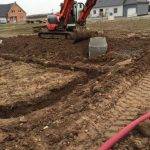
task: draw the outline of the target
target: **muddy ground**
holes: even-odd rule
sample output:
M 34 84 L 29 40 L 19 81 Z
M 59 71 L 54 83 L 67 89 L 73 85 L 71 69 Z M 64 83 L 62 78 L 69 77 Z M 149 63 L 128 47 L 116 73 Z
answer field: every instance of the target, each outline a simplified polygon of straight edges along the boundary
M 65 39 L 55 39 L 51 40 L 41 39 L 36 36 L 21 36 L 10 38 L 3 38 L 3 43 L 0 47 L 0 97 L 0 149 L 15 149 L 19 150 L 26 149 L 49 150 L 66 149 L 71 150 L 96 149 L 115 132 L 111 131 L 107 133 L 109 129 L 114 128 L 116 132 L 136 118 L 140 116 L 144 111 L 146 107 L 150 105 L 150 98 L 143 102 L 139 100 L 137 102 L 133 96 L 134 108 L 130 103 L 122 100 L 130 89 L 137 86 L 145 75 L 149 74 L 150 68 L 150 37 L 142 34 L 134 34 L 124 33 L 124 36 L 116 36 L 112 37 L 105 33 L 109 45 L 108 52 L 105 56 L 102 56 L 95 60 L 88 60 L 88 45 L 89 41 L 83 41 L 74 45 L 69 41 Z M 149 138 L 143 136 L 135 129 L 130 135 L 115 146 L 114 149 L 149 149 Z M 127 121 L 119 119 L 120 113 Z M 112 125 L 119 120 L 117 126 Z

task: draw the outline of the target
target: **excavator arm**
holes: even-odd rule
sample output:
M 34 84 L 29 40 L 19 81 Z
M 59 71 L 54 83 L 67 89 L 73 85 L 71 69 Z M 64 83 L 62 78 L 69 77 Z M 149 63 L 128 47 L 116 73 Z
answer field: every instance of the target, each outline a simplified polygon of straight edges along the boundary
M 65 23 L 63 24 L 66 25 L 68 24 L 69 17 L 70 19 L 70 14 L 74 4 L 74 0 L 64 0 L 63 6 L 60 12 L 60 22 L 61 20 Z M 84 8 L 81 12 L 77 21 L 78 24 L 80 25 L 84 25 L 88 16 L 89 15 L 91 10 L 94 6 L 96 4 L 97 0 L 87 0 L 85 4 Z
M 63 22 L 64 27 L 65 26 L 67 25 L 70 18 L 71 12 L 74 4 L 74 0 L 64 0 L 64 3 L 61 5 L 63 5 L 61 11 L 60 12 L 59 19 L 62 24 Z
M 69 22 L 69 21 L 72 16 L 72 12 L 74 8 L 75 1 L 73 0 L 64 0 L 64 1 L 61 6 L 61 10 L 59 14 L 49 16 L 48 28 L 50 31 L 58 29 L 59 30 L 65 30 Z M 90 13 L 91 9 L 93 8 L 97 1 L 98 0 L 87 0 L 87 1 L 76 22 L 78 24 L 81 26 L 83 26 L 86 22 L 87 17 Z M 56 18 L 58 19 L 55 19 Z
M 85 6 L 80 15 L 77 22 L 79 25 L 84 25 L 88 16 L 89 15 L 91 10 L 94 6 L 96 4 L 97 0 L 87 0 L 87 3 L 86 1 Z

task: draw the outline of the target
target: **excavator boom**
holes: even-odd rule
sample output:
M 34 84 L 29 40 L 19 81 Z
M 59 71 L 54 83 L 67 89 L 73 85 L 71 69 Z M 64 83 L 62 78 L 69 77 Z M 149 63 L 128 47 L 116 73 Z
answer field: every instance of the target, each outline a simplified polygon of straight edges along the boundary
M 90 13 L 90 12 L 94 6 L 96 4 L 97 0 L 87 0 L 85 4 L 85 6 L 80 15 L 77 22 L 79 25 L 84 25 L 88 16 Z
M 71 12 L 74 4 L 74 0 L 64 0 L 64 3 L 61 5 L 63 5 L 61 10 L 60 13 L 60 17 L 59 15 L 60 19 L 59 17 L 61 24 L 63 21 L 64 26 L 66 26 L 67 25 L 70 18 Z
M 59 25 L 60 26 L 63 28 L 66 28 L 67 24 L 68 26 L 69 21 L 72 16 L 71 14 L 74 8 L 75 1 L 73 0 L 64 0 L 64 2 L 62 4 L 60 13 L 57 15 L 58 19 Z M 91 10 L 94 6 L 96 4 L 97 0 L 87 0 L 82 11 L 81 11 L 79 16 L 76 22 L 74 23 L 76 23 L 83 26 L 86 22 L 86 20 L 88 16 L 89 15 Z

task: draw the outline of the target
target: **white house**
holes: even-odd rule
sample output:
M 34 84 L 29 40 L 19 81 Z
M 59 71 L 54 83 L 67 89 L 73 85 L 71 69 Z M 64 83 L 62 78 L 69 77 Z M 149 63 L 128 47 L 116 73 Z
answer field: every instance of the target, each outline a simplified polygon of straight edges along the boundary
M 124 12 L 124 17 L 131 17 L 138 16 L 147 15 L 148 13 L 149 6 L 149 2 L 146 0 L 125 0 L 124 3 L 124 7 L 123 12 L 124 10 L 123 14 Z
M 149 13 L 150 11 L 150 0 L 148 0 L 149 4 Z
M 116 17 L 120 17 L 123 16 L 123 6 L 124 0 L 98 0 L 96 4 L 92 10 L 91 13 L 91 17 L 102 17 L 100 16 L 107 17 L 112 16 Z
M 150 5 L 149 7 L 150 0 L 98 0 L 96 4 L 92 10 L 90 15 L 92 16 L 90 17 L 107 17 L 109 20 L 109 17 L 132 17 L 136 16 L 147 15 L 148 13 L 148 8 L 150 12 Z

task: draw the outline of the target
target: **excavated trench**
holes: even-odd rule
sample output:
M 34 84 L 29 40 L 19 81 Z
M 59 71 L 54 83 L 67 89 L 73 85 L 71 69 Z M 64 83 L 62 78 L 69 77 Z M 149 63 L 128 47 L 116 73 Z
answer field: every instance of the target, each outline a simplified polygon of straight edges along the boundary
M 65 85 L 61 86 L 57 88 L 51 89 L 50 91 L 46 92 L 42 95 L 35 98 L 30 98 L 30 97 L 27 99 L 25 101 L 20 99 L 19 101 L 15 102 L 12 104 L 4 105 L 0 105 L 0 118 L 3 119 L 15 118 L 24 115 L 26 115 L 34 111 L 36 111 L 55 104 L 59 101 L 61 101 L 62 96 L 63 97 L 67 97 L 67 95 L 71 93 L 75 88 L 76 86 L 81 84 L 83 86 L 87 84 L 92 80 L 98 77 L 107 73 L 108 73 L 109 68 L 105 69 L 100 68 L 99 70 L 96 68 L 91 68 L 85 67 L 87 68 L 74 67 L 72 70 L 72 66 L 68 65 L 64 65 L 58 64 L 59 65 L 49 63 L 45 63 L 41 61 L 28 60 L 24 60 L 19 57 L 17 57 L 10 55 L 1 54 L 1 55 L 5 61 L 12 61 L 8 63 L 24 62 L 27 63 L 34 65 L 35 63 L 39 67 L 58 69 L 57 68 L 64 70 L 62 71 L 70 71 L 73 73 L 79 73 L 80 75 L 76 77 L 69 82 Z M 2 64 L 1 67 L 5 65 L 3 64 Z
M 32 99 L 24 101 L 20 100 L 20 102 L 13 103 L 13 105 L 0 106 L 0 118 L 3 119 L 13 118 L 28 114 L 29 113 L 31 113 L 33 111 L 39 110 L 44 108 L 48 106 L 54 105 L 55 104 L 62 99 L 60 98 L 68 95 L 74 88 L 77 84 L 83 84 L 87 82 L 88 80 L 86 76 L 81 76 L 80 78 L 74 79 L 66 85 L 57 89 L 52 90 L 39 97 Z
M 25 101 L 20 100 L 20 102 L 13 103 L 13 105 L 0 106 L 0 118 L 3 119 L 13 118 L 18 117 L 23 115 L 27 115 L 27 114 L 32 112 L 35 111 L 42 109 L 46 107 L 51 106 L 55 104 L 59 101 L 61 101 L 61 98 L 66 96 L 71 93 L 76 86 L 81 84 L 82 85 L 88 84 L 87 83 L 91 80 L 101 75 L 98 70 L 97 73 L 94 69 L 94 71 L 89 71 L 88 69 L 88 74 L 83 72 L 84 73 L 81 73 L 80 77 L 74 79 L 66 85 L 58 89 L 54 89 L 49 92 L 45 93 L 41 96 L 36 98 L 27 100 Z M 64 70 L 68 70 L 68 67 L 67 69 L 65 68 Z

